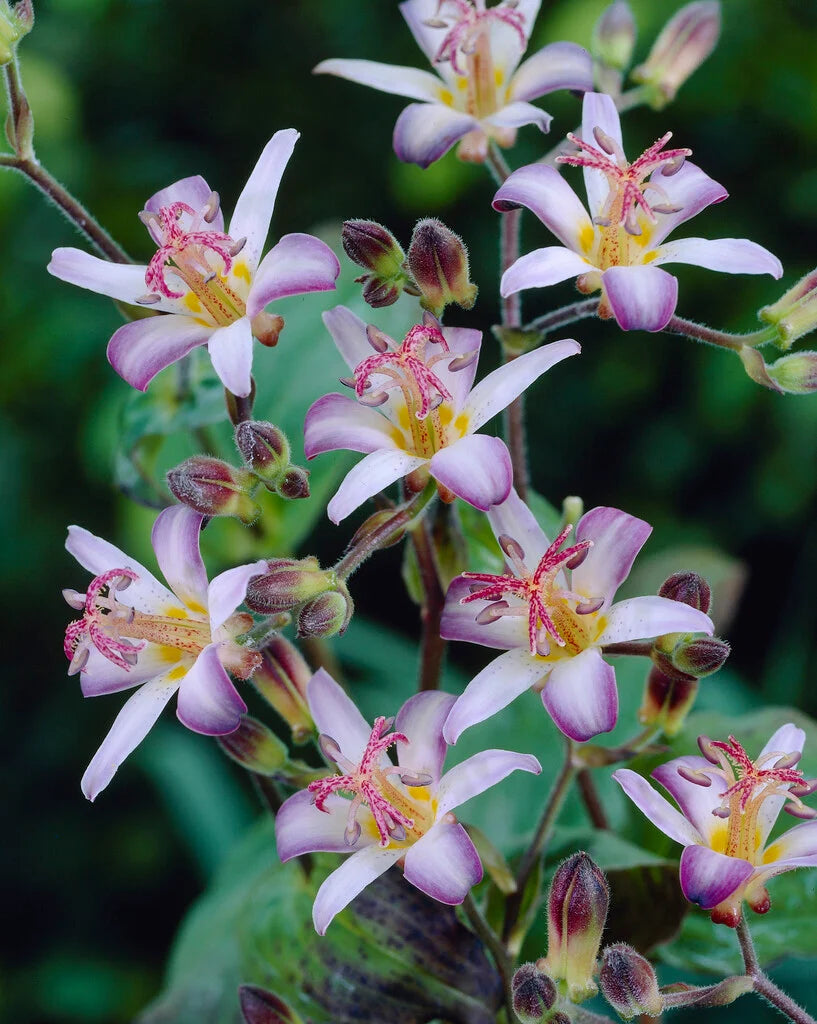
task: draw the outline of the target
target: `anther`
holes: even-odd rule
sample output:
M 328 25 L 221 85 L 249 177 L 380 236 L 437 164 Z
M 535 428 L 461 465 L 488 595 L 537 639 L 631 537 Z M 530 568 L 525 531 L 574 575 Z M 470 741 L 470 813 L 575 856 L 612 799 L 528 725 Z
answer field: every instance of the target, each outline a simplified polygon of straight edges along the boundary
M 525 553 L 520 544 L 513 538 L 506 534 L 501 534 L 497 540 L 503 552 L 507 557 L 524 564 Z
M 433 780 L 431 773 L 413 771 L 410 771 L 400 774 L 401 782 L 408 787 L 424 787 L 430 785 Z
M 654 213 L 667 214 L 679 213 L 683 209 L 682 205 L 674 204 L 668 202 L 666 203 L 658 204 L 651 207 Z
M 475 622 L 480 625 L 484 625 L 492 623 L 498 620 L 508 610 L 509 606 L 507 601 L 502 600 L 493 603 L 480 610 L 475 618 Z
M 234 243 L 228 250 L 230 256 L 233 257 L 237 256 L 242 250 L 246 244 L 248 238 L 245 236 Z
M 572 570 L 578 568 L 586 559 L 593 545 L 593 541 L 583 542 L 585 546 L 568 560 L 565 564 L 565 568 Z
M 82 594 L 75 590 L 68 588 L 62 589 L 62 595 L 67 604 L 72 608 L 76 610 L 83 610 L 85 606 L 86 595 Z
M 707 737 L 702 735 L 698 737 L 697 743 L 702 754 L 711 764 L 720 765 L 721 761 L 711 740 Z
M 371 346 L 376 352 L 381 353 L 388 351 L 389 347 L 389 339 L 387 335 L 373 324 L 368 324 L 366 330 L 367 338 Z
M 576 614 L 582 615 L 591 614 L 599 610 L 604 603 L 604 598 L 602 597 L 591 601 L 579 603 L 575 608 Z
M 712 810 L 712 814 L 717 817 L 724 819 L 729 818 L 731 813 L 731 807 L 721 805 L 717 807 Z
M 707 788 L 712 785 L 712 779 L 703 772 L 697 769 L 693 769 L 681 764 L 677 769 L 677 772 L 680 777 L 691 783 Z
M 617 147 L 614 139 L 600 127 L 597 126 L 593 128 L 593 134 L 600 148 L 609 155 L 615 155 Z
M 142 305 L 153 305 L 161 301 L 161 295 L 154 293 L 147 293 L 135 299 L 135 303 Z
M 817 818 L 817 809 L 811 808 L 804 805 L 797 805 L 790 803 L 786 803 L 783 809 L 790 815 L 800 819 L 808 820 Z
M 791 786 L 788 792 L 793 796 L 800 798 L 808 796 L 817 791 L 817 779 L 813 779 L 809 780 L 804 780 L 803 784 Z
M 471 365 L 477 360 L 479 353 L 477 349 L 471 351 L 455 357 L 448 365 L 448 370 L 452 372 L 457 372 Z
M 358 401 L 363 405 L 369 407 L 377 407 L 383 405 L 388 399 L 388 393 L 385 391 L 378 391 L 370 394 L 358 395 Z
M 81 672 L 85 667 L 89 659 L 90 651 L 88 647 L 85 646 L 78 648 L 69 665 L 67 673 L 70 677 Z
M 332 737 L 326 734 L 321 734 L 318 740 L 319 746 L 322 753 L 327 760 L 337 763 L 338 759 L 343 755 L 338 744 Z
M 428 329 L 439 331 L 443 330 L 440 320 L 427 310 L 423 312 L 422 325 Z
M 440 18 L 432 18 L 424 19 L 423 24 L 430 28 L 439 28 L 443 29 L 448 27 L 448 23 Z
M 351 389 L 355 389 L 356 385 L 356 380 L 352 377 L 340 377 L 339 381 L 342 385 Z
M 220 198 L 218 192 L 212 191 L 203 209 L 202 214 L 204 221 L 209 224 L 214 221 L 218 213 L 220 205 Z
M 344 841 L 348 847 L 352 847 L 360 837 L 361 833 L 361 827 L 357 819 L 354 819 L 348 823 L 344 832 Z
M 774 769 L 780 769 L 793 768 L 798 764 L 802 757 L 802 753 L 799 751 L 795 751 L 784 755 L 778 760 L 777 760 L 773 766 Z
M 388 831 L 391 838 L 397 842 L 401 842 L 405 840 L 407 834 L 405 828 L 398 823 L 393 823 Z
M 662 176 L 669 177 L 677 174 L 685 163 L 686 157 L 681 155 L 667 162 L 661 169 Z
M 536 631 L 535 640 L 536 653 L 542 657 L 548 657 L 551 651 L 550 639 L 548 632 L 544 627 L 540 626 Z

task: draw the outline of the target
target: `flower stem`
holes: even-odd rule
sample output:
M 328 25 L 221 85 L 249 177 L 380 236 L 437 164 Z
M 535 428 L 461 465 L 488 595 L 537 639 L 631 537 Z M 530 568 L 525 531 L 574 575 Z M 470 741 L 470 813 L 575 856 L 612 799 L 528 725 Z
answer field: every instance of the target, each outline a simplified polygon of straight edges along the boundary
M 653 645 L 652 641 L 623 641 L 621 642 L 607 644 L 602 647 L 602 651 L 604 655 L 620 655 L 643 656 L 649 657 L 653 649 Z
M 577 779 L 578 787 L 584 804 L 591 822 L 595 828 L 606 831 L 610 829 L 610 825 L 589 768 L 584 767 L 578 772 Z
M 754 990 L 787 1017 L 796 1024 L 817 1024 L 814 1018 L 772 982 L 760 967 L 745 915 L 739 921 L 736 931 L 747 974 L 753 978 Z
M 715 346 L 735 351 L 739 351 L 746 346 L 755 347 L 774 340 L 779 336 L 776 326 L 770 326 L 757 331 L 744 334 L 732 333 L 719 331 L 702 324 L 679 317 L 673 316 L 663 330 L 667 333 L 671 333 L 680 335 Z
M 519 1020 L 513 1008 L 511 985 L 511 972 L 512 964 L 506 946 L 491 927 L 473 898 L 473 895 L 469 892 L 462 905 L 464 911 L 474 931 L 491 952 L 493 958 L 501 978 L 505 995 L 505 1006 L 508 1024 L 519 1024 Z
M 599 303 L 598 298 L 592 298 L 567 305 L 533 320 L 524 326 L 523 331 L 541 331 L 546 334 L 561 327 L 579 320 L 596 315 Z
M 447 642 L 440 637 L 440 625 L 445 598 L 440 581 L 428 526 L 422 517 L 409 530 L 417 559 L 424 598 L 421 609 L 422 629 L 420 667 L 418 685 L 418 691 L 434 690 L 439 687 L 441 669 Z
M 550 837 L 558 815 L 579 767 L 573 758 L 573 742 L 568 739 L 566 745 L 566 752 L 564 762 L 546 803 L 534 836 L 522 857 L 516 875 L 516 891 L 510 895 L 507 902 L 502 936 L 507 940 L 517 922 L 527 883 Z

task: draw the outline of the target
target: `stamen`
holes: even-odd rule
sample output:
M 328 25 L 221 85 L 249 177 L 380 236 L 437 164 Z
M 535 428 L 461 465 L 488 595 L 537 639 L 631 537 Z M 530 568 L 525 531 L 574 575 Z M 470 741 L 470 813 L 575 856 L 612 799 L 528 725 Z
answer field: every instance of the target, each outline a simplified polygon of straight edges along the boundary
M 678 775 L 689 782 L 707 788 L 712 786 L 712 779 L 702 771 L 697 769 L 693 769 L 685 765 L 682 765 L 677 768 Z
M 439 0 L 436 14 L 423 22 L 430 28 L 449 29 L 433 59 L 435 63 L 451 62 L 452 70 L 463 76 L 466 72 L 459 57 L 472 53 L 478 44 L 479 36 L 492 21 L 507 25 L 518 35 L 523 50 L 527 45 L 524 16 L 516 10 L 518 4 L 513 0 L 506 0 L 487 10 L 482 3 L 475 8 L 469 0 Z M 446 16 L 453 19 L 452 25 L 442 16 L 444 9 L 454 9 Z
M 69 661 L 69 676 L 81 672 L 87 663 L 91 646 L 95 647 L 103 656 L 117 666 L 126 670 L 136 664 L 139 650 L 144 646 L 144 641 L 136 645 L 131 641 L 120 636 L 117 627 L 128 623 L 133 620 L 134 610 L 117 602 L 114 595 L 139 577 L 129 569 L 113 569 L 93 579 L 84 596 L 75 591 L 63 592 L 70 605 L 78 610 L 85 609 L 82 618 L 69 624 L 65 631 L 64 652 Z
M 448 368 L 450 372 L 457 372 L 473 364 L 477 359 L 479 355 L 479 350 L 475 349 L 458 356 L 448 363 Z
M 366 332 L 369 343 L 374 350 L 379 353 L 384 353 L 390 349 L 390 343 L 391 339 L 382 331 L 370 323 L 366 328 Z

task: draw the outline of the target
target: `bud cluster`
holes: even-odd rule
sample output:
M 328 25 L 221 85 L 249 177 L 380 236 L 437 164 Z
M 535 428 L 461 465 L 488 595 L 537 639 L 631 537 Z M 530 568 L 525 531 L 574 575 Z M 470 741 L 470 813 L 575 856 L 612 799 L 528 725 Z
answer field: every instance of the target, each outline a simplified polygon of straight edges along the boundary
M 322 570 L 316 558 L 309 556 L 302 559 L 272 559 L 267 562 L 267 572 L 252 579 L 247 589 L 246 604 L 253 611 L 264 614 L 297 611 L 298 635 L 302 637 L 328 637 L 344 633 L 354 610 L 352 598 L 344 582 L 334 570 Z

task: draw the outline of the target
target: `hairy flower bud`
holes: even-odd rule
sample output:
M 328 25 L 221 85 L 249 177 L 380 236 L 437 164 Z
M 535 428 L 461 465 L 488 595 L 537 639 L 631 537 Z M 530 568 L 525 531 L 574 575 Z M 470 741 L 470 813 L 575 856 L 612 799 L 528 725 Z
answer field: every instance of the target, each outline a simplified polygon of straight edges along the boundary
M 697 678 L 701 678 L 712 674 L 720 669 L 727 659 L 731 650 L 728 642 L 716 637 L 699 637 L 689 640 L 681 640 L 675 647 L 670 655 L 670 659 L 674 668 L 687 675 Z
M 310 497 L 309 476 L 309 471 L 297 466 L 289 466 L 276 485 L 276 491 L 281 497 L 292 500 L 304 499 Z
M 769 376 L 784 392 L 792 394 L 809 394 L 817 391 L 817 352 L 811 351 L 802 351 L 782 357 L 765 368 Z
M 325 592 L 303 606 L 298 615 L 298 635 L 302 637 L 317 637 L 326 638 L 344 633 L 352 616 L 354 608 L 352 598 L 344 584 L 340 582 L 338 590 Z
M 760 309 L 758 313 L 759 320 L 777 326 L 778 336 L 776 343 L 780 348 L 787 349 L 799 338 L 817 329 L 817 268 L 802 278 L 777 301 Z
M 639 721 L 645 725 L 660 725 L 663 732 L 670 738 L 678 734 L 695 702 L 699 688 L 699 684 L 696 678 L 676 672 L 670 677 L 656 665 L 651 668 L 648 675 L 641 706 L 638 713 Z
M 711 605 L 711 588 L 707 581 L 695 572 L 687 571 L 675 573 L 666 579 L 658 591 L 659 596 L 680 602 L 708 614 Z
M 591 44 L 591 54 L 602 64 L 617 71 L 624 71 L 630 65 L 637 36 L 636 23 L 630 7 L 626 0 L 615 0 L 605 10 L 594 26 Z
M 659 1016 L 663 1008 L 663 1003 L 654 969 L 650 963 L 630 946 L 624 943 L 617 943 L 607 947 L 603 951 L 599 982 L 602 994 L 624 1020 L 630 1020 L 639 1015 Z
M 548 1019 L 550 1010 L 555 1003 L 557 994 L 554 983 L 547 974 L 539 970 L 535 963 L 527 963 L 519 966 L 512 979 L 512 996 L 514 1009 L 523 1024 L 538 1024 Z
M 179 501 L 203 515 L 212 516 L 234 516 L 246 524 L 254 522 L 260 513 L 260 509 L 250 496 L 257 485 L 254 475 L 244 469 L 238 469 L 217 458 L 202 455 L 191 457 L 167 474 L 168 487 Z
M 654 109 L 660 109 L 673 99 L 680 87 L 713 51 L 719 39 L 721 23 L 721 13 L 719 0 L 696 0 L 681 8 L 667 23 L 656 40 L 645 62 L 631 72 L 633 79 L 645 86 L 647 100 Z
M 302 1019 L 285 1003 L 273 993 L 254 985 L 241 985 L 239 989 L 239 998 L 242 1016 L 245 1024 L 302 1024 Z
M 335 587 L 337 582 L 335 574 L 330 570 L 322 570 L 313 556 L 302 559 L 274 559 L 267 562 L 267 572 L 252 579 L 247 587 L 246 604 L 253 611 L 266 614 L 279 611 L 288 611 Z
M 247 770 L 261 775 L 273 775 L 285 765 L 288 759 L 287 747 L 265 724 L 248 715 L 244 715 L 237 729 L 229 734 L 217 737 L 219 743 L 226 754 Z
M 478 289 L 469 279 L 469 264 L 467 250 L 461 238 L 438 220 L 430 218 L 419 221 L 415 227 L 408 252 L 408 265 L 415 282 L 421 293 L 421 306 L 439 316 L 447 305 L 454 303 L 465 309 L 471 309 L 475 302 Z
M 596 994 L 597 987 L 592 978 L 609 904 L 609 888 L 604 874 L 585 852 L 577 852 L 562 863 L 557 870 L 552 883 L 548 900 L 548 952 L 541 964 L 554 981 L 565 981 L 569 998 L 576 1003 Z
M 290 446 L 286 435 L 277 427 L 271 423 L 263 421 L 243 421 L 235 427 L 235 442 L 244 461 L 256 476 L 265 482 L 277 483 L 290 465 Z
M 34 23 L 34 14 L 31 0 L 22 0 L 12 6 L 5 2 L 0 2 L 0 65 L 9 63 L 14 57 L 16 46 L 20 39 L 30 32 Z
M 349 258 L 369 272 L 355 280 L 364 285 L 363 292 L 364 300 L 371 306 L 376 308 L 393 304 L 410 281 L 404 267 L 405 253 L 393 235 L 383 226 L 374 221 L 360 220 L 344 221 L 341 238 L 344 250 Z
M 261 664 L 251 677 L 251 681 L 255 688 L 286 722 L 291 728 L 293 741 L 298 744 L 305 743 L 314 730 L 314 724 L 308 706 L 306 695 L 306 687 L 312 675 L 310 667 L 295 646 L 281 634 L 275 633 L 268 641 L 261 652 Z

